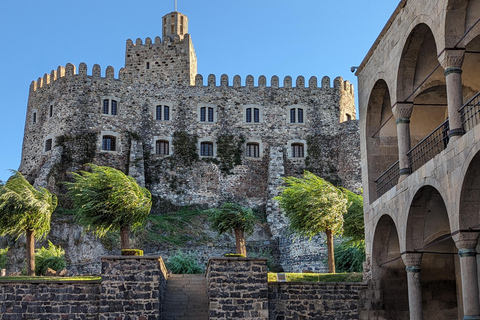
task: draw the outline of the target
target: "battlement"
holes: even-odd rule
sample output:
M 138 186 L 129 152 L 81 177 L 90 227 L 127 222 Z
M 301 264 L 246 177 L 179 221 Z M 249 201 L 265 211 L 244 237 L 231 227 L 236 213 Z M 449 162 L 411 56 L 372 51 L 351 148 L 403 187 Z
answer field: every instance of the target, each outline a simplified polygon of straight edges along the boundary
M 344 81 L 342 77 L 335 77 L 332 88 L 330 77 L 324 76 L 321 81 L 320 88 L 330 88 L 339 89 L 351 94 L 355 93 L 354 92 L 353 84 L 348 81 Z M 235 75 L 233 79 L 232 87 L 256 87 L 263 88 L 267 87 L 266 77 L 263 75 L 259 76 L 255 86 L 254 76 L 248 75 L 245 80 L 245 84 L 243 86 L 240 75 Z M 297 76 L 294 87 L 291 75 L 284 77 L 282 87 L 285 88 L 306 88 L 305 76 Z M 207 79 L 207 87 L 230 87 L 229 77 L 225 74 L 221 75 L 219 84 L 218 86 L 215 74 L 210 74 Z M 269 87 L 274 88 L 280 88 L 279 76 L 274 75 L 271 78 Z M 195 78 L 195 87 L 205 87 L 204 80 L 202 74 L 197 74 Z M 308 88 L 314 89 L 318 87 L 317 77 L 311 76 L 308 82 Z
M 174 37 L 170 37 L 168 36 L 163 38 L 163 42 L 162 40 L 159 36 L 155 36 L 154 41 L 149 37 L 145 38 L 145 42 L 140 38 L 136 38 L 135 42 L 131 39 L 127 39 L 126 44 L 126 48 L 133 48 L 139 46 L 159 46 L 167 44 L 179 43 L 184 42 L 189 42 L 190 40 L 190 34 L 185 34 L 183 39 L 182 39 L 177 35 L 172 36 Z
M 78 70 L 78 74 L 76 66 L 68 62 L 65 67 L 61 66 L 58 67 L 57 70 L 52 70 L 49 74 L 45 73 L 43 77 L 39 77 L 37 81 L 31 81 L 29 93 L 34 92 L 41 88 L 45 87 L 49 85 L 62 78 L 73 78 L 77 76 L 87 77 L 87 65 L 83 62 L 79 64 Z M 103 78 L 101 75 L 101 68 L 99 64 L 94 64 L 92 68 L 92 72 L 91 77 L 96 78 L 101 78 L 109 80 L 114 80 L 114 69 L 112 66 L 108 66 L 105 70 L 105 74 Z M 119 70 L 118 79 L 125 79 L 124 67 Z

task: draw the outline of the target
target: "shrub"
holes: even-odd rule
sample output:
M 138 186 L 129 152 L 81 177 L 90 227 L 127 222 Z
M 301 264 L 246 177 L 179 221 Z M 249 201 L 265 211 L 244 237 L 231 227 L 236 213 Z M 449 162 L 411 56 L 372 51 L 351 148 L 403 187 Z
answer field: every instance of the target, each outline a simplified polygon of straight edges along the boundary
M 9 249 L 8 247 L 4 249 L 0 249 L 0 269 L 6 268 L 5 267 L 7 263 L 7 254 Z
M 44 275 L 48 267 L 56 271 L 63 270 L 66 266 L 65 256 L 65 252 L 60 246 L 56 246 L 50 241 L 48 241 L 48 248 L 43 247 L 36 250 L 35 255 L 35 273 L 38 275 Z
M 171 270 L 172 274 L 195 274 L 204 273 L 203 268 L 198 264 L 196 256 L 190 254 L 184 253 L 182 251 L 178 251 L 175 255 L 169 258 L 166 264 L 167 269 Z
M 365 241 L 356 241 L 354 242 L 345 242 L 338 245 L 335 248 L 336 266 L 337 272 L 363 272 L 363 263 L 365 260 Z
M 139 249 L 122 249 L 121 251 L 121 255 L 126 256 L 142 256 L 144 255 L 143 250 Z

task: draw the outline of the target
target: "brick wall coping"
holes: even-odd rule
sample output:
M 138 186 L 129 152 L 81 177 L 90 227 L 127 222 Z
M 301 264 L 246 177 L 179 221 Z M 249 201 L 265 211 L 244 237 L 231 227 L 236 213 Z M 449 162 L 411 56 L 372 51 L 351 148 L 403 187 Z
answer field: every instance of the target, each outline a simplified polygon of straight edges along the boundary
M 101 256 L 100 259 L 103 260 L 129 260 L 133 259 L 138 260 L 162 260 L 161 256 L 124 256 L 118 255 L 120 256 Z

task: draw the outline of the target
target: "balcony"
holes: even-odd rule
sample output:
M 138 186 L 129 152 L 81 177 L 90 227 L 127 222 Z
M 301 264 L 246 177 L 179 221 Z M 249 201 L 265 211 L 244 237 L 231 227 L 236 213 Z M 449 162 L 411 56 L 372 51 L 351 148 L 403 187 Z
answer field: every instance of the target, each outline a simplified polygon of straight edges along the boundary
M 407 154 L 409 161 L 409 166 L 413 172 L 417 170 L 434 157 L 443 151 L 447 147 L 448 141 L 449 124 L 448 119 L 441 124 L 433 131 L 410 150 Z M 463 106 L 458 110 L 461 114 L 462 124 L 465 133 L 480 123 L 480 91 Z M 398 183 L 399 173 L 399 165 L 397 161 L 375 180 L 376 186 L 376 193 L 378 199 L 380 197 Z

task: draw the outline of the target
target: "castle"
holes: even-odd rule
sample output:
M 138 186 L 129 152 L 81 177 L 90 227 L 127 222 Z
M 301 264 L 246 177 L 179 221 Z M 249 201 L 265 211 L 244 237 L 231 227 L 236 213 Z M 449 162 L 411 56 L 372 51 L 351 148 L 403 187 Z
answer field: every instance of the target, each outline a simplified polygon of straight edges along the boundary
M 213 206 L 227 199 L 234 199 L 265 214 L 268 227 L 253 237 L 258 246 L 275 247 L 279 252 L 279 262 L 284 270 L 297 271 L 307 269 L 320 271 L 325 270 L 321 258 L 326 255 L 320 238 L 312 242 L 294 241 L 287 236 L 286 222 L 274 201 L 284 176 L 299 175 L 307 169 L 341 186 L 354 190 L 360 189 L 358 126 L 355 109 L 353 85 L 339 77 L 332 82 L 327 76 L 319 82 L 313 76 L 307 82 L 303 76 L 296 77 L 295 84 L 289 75 L 281 81 L 274 75 L 268 85 L 265 75 L 256 80 L 247 75 L 244 85 L 238 75 L 232 81 L 224 74 L 218 83 L 215 75 L 209 75 L 206 82 L 197 72 L 196 54 L 188 28 L 188 17 L 178 12 L 172 12 L 162 17 L 162 38 L 127 40 L 124 66 L 116 77 L 113 67 L 107 67 L 103 77 L 100 65 L 94 65 L 90 76 L 84 63 L 76 67 L 70 63 L 32 82 L 30 88 L 20 171 L 37 185 L 63 194 L 61 182 L 67 178 L 69 172 L 78 170 L 86 163 L 111 166 L 126 172 L 151 191 L 154 198 L 153 213 L 165 212 L 167 205 L 186 206 L 197 204 Z M 205 249 L 205 256 L 213 252 Z

